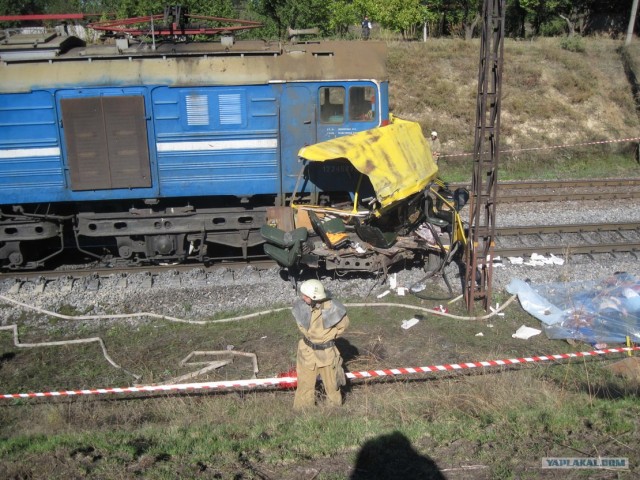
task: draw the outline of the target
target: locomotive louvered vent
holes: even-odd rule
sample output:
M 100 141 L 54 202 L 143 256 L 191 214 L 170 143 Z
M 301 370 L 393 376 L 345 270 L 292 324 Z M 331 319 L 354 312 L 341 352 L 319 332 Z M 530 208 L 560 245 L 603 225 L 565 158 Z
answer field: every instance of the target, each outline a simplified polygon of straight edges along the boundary
M 209 103 L 207 95 L 189 94 L 186 98 L 187 121 L 189 126 L 196 126 L 209 125 L 210 122 L 209 117 Z
M 124 188 L 150 187 L 151 183 L 146 120 L 143 96 L 114 96 L 108 97 L 68 98 L 61 100 L 64 133 L 67 150 L 67 160 L 70 173 L 71 189 L 75 191 Z
M 219 97 L 219 109 L 220 125 L 238 125 L 242 124 L 242 119 L 241 96 L 238 92 L 231 94 L 221 94 Z

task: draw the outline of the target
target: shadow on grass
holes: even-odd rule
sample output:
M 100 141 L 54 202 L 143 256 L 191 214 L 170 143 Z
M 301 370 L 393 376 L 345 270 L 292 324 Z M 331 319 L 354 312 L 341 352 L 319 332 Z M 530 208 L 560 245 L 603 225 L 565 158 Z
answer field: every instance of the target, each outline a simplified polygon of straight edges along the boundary
M 380 436 L 365 443 L 358 454 L 355 467 L 349 480 L 368 480 L 383 479 L 387 480 L 400 479 L 404 480 L 423 479 L 445 479 L 434 461 L 426 456 L 418 454 L 409 441 L 404 435 L 397 431 L 387 435 Z

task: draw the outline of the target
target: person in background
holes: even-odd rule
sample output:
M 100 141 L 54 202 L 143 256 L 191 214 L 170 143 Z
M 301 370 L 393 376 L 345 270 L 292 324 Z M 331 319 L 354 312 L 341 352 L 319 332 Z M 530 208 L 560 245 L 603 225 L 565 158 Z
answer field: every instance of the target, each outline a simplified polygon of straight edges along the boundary
M 433 159 L 437 166 L 441 152 L 441 145 L 436 131 L 431 131 L 431 137 L 429 142 Z
M 298 342 L 297 357 L 297 387 L 294 400 L 294 410 L 315 406 L 315 393 L 316 379 L 319 374 L 325 390 L 327 403 L 332 406 L 338 406 L 342 404 L 342 394 L 339 387 L 346 385 L 346 378 L 343 367 L 343 361 L 338 350 L 335 345 L 335 339 L 343 334 L 350 323 L 344 305 L 337 300 L 329 298 L 321 282 L 317 280 L 307 280 L 301 284 L 300 291 L 301 297 L 295 301 L 292 310 L 297 326 L 304 337 Z
M 369 38 L 372 25 L 368 17 L 365 14 L 364 18 L 361 23 L 362 29 L 362 37 L 364 40 L 368 40 Z

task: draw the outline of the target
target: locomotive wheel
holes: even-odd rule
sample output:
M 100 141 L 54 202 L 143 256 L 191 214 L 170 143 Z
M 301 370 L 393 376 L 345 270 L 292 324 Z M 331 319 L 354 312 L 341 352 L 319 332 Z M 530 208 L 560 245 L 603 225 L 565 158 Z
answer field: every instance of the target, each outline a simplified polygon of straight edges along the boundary
M 21 265 L 24 261 L 23 255 L 18 251 L 16 251 L 9 254 L 8 258 L 11 265 L 17 265 L 15 266 Z

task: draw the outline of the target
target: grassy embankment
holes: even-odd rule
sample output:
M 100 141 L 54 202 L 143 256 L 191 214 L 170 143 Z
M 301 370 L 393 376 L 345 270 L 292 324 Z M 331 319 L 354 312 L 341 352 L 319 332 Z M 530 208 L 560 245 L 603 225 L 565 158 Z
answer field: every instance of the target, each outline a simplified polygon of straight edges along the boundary
M 427 478 L 425 472 L 445 472 L 448 478 L 540 478 L 541 456 L 592 456 L 629 457 L 637 472 L 640 409 L 638 384 L 613 376 L 604 367 L 613 359 L 588 359 L 554 364 L 540 363 L 512 369 L 496 368 L 457 374 L 435 373 L 413 382 L 409 376 L 390 382 L 355 382 L 339 410 L 320 409 L 301 414 L 292 412 L 292 392 L 272 391 L 142 398 L 130 395 L 42 400 L 2 400 L 0 407 L 0 477 L 5 478 L 251 478 L 347 478 L 361 456 L 371 456 L 367 466 L 381 475 L 354 478 Z M 540 335 L 524 342 L 510 337 L 521 324 L 537 325 L 513 303 L 504 316 L 485 321 L 465 321 L 427 316 L 409 331 L 400 329 L 401 320 L 417 313 L 410 310 L 384 307 L 373 309 L 351 308 L 346 363 L 351 371 L 484 360 L 592 349 L 585 345 L 572 346 Z M 257 353 L 263 378 L 288 370 L 293 364 L 297 333 L 287 312 L 238 323 L 201 326 L 173 325 L 161 322 L 139 326 L 125 324 L 113 329 L 86 321 L 79 333 L 77 322 L 57 321 L 57 335 L 46 329 L 29 328 L 21 333 L 25 342 L 99 335 L 104 338 L 111 356 L 125 368 L 143 375 L 142 383 L 166 380 L 187 371 L 177 365 L 192 350 L 220 350 L 232 343 L 237 350 Z M 132 378 L 106 364 L 97 346 L 15 349 L 6 335 L 0 341 L 3 358 L 0 380 L 5 391 L 120 386 L 132 383 Z M 250 378 L 250 364 L 237 359 L 233 365 L 200 380 Z M 409 298 L 385 299 L 430 307 L 433 303 Z M 563 478 L 586 478 L 582 471 L 561 472 Z M 455 313 L 465 315 L 460 303 L 451 306 Z M 474 467 L 465 477 L 463 467 Z
M 584 51 L 572 51 L 562 48 L 562 38 L 550 38 L 533 41 L 505 41 L 502 94 L 499 179 L 538 178 L 542 179 L 638 176 L 640 172 L 637 156 L 637 142 L 616 142 L 622 139 L 640 137 L 640 116 L 632 93 L 634 88 L 629 77 L 630 68 L 640 66 L 640 49 L 634 44 L 624 50 L 621 42 L 607 39 L 583 39 Z M 470 179 L 472 172 L 471 155 L 456 156 L 473 152 L 479 52 L 479 41 L 434 40 L 427 43 L 395 44 L 390 47 L 390 58 L 392 110 L 399 116 L 420 122 L 426 135 L 434 129 L 439 132 L 445 156 L 441 164 L 442 176 L 451 181 Z M 609 141 L 613 143 L 579 145 L 599 141 Z
M 374 473 L 351 478 L 442 478 L 563 478 L 631 478 L 639 473 L 640 409 L 638 382 L 615 377 L 603 367 L 615 360 L 606 358 L 457 374 L 432 374 L 419 381 L 358 382 L 350 389 L 343 409 L 292 413 L 292 393 L 279 391 L 136 398 L 132 396 L 84 397 L 50 400 L 0 400 L 0 478 L 202 478 L 347 479 L 357 465 Z M 506 44 L 502 146 L 514 149 L 637 136 L 638 119 L 616 42 L 586 42 L 586 53 L 564 52 L 551 40 Z M 138 325 L 123 322 L 116 327 L 90 322 L 61 321 L 28 313 L 5 321 L 20 325 L 21 342 L 102 336 L 112 357 L 128 370 L 142 375 L 141 383 L 162 382 L 188 371 L 177 364 L 192 350 L 223 350 L 227 345 L 259 355 L 260 377 L 270 377 L 293 366 L 297 333 L 288 313 L 272 314 L 254 321 L 204 326 L 177 325 L 160 322 Z M 408 332 L 399 323 L 416 312 L 394 308 L 350 309 L 352 324 L 346 337 L 350 344 L 345 363 L 351 371 L 484 360 L 592 349 L 584 344 L 573 346 L 539 336 L 525 342 L 510 337 L 521 324 L 538 325 L 514 303 L 503 316 L 486 321 L 461 321 L 427 316 Z M 438 129 L 448 153 L 472 150 L 478 43 L 435 41 L 428 44 L 391 45 L 393 109 L 398 115 L 419 120 L 425 130 Z M 3 393 L 131 385 L 133 378 L 105 363 L 98 345 L 25 349 L 15 348 L 8 331 L 0 335 L 0 384 Z M 616 143 L 598 147 L 570 148 L 503 155 L 502 177 L 541 177 L 638 175 L 630 146 Z M 632 463 L 632 472 L 541 471 L 541 456 L 628 457 Z M 443 172 L 451 181 L 470 177 L 469 159 L 444 158 Z M 251 369 L 238 359 L 232 366 L 198 380 L 248 378 Z M 432 308 L 435 303 L 404 296 L 393 300 Z M 103 304 L 102 309 L 120 312 L 127 306 Z M 450 306 L 452 313 L 466 315 L 460 302 Z M 184 304 L 184 317 L 190 318 L 191 305 Z M 74 314 L 73 305 L 62 313 Z M 506 301 L 502 293 L 495 300 Z

